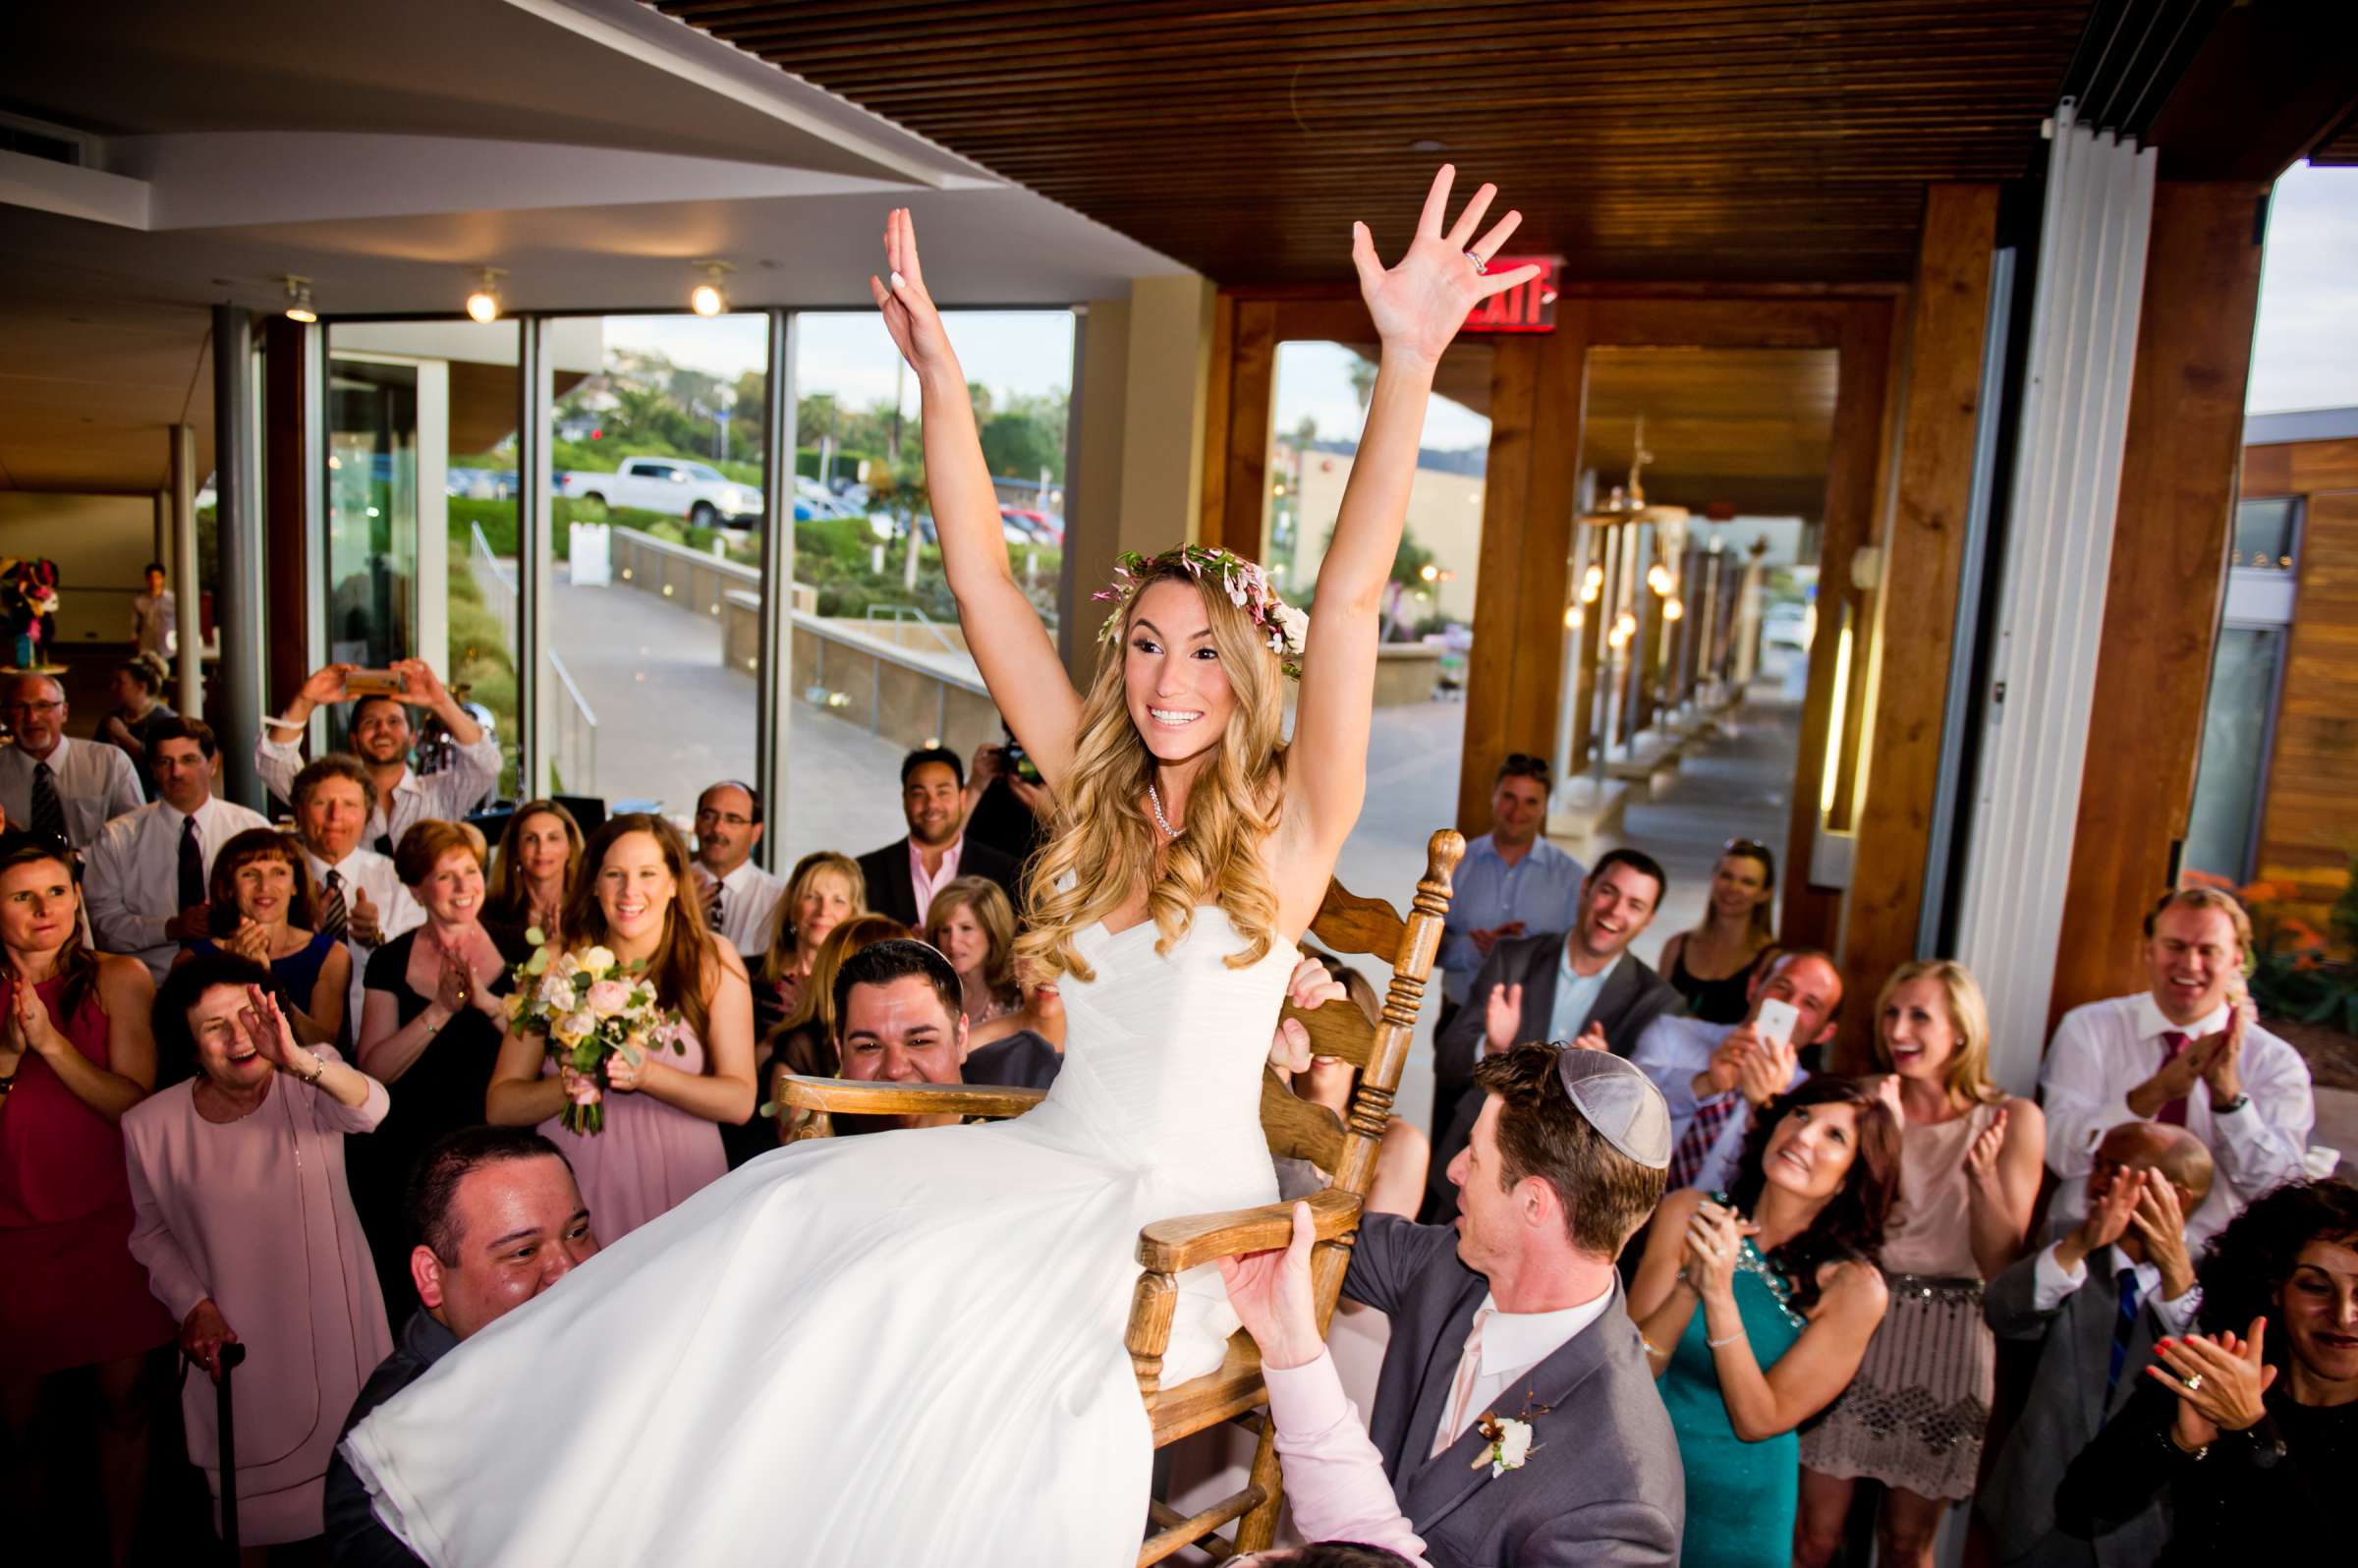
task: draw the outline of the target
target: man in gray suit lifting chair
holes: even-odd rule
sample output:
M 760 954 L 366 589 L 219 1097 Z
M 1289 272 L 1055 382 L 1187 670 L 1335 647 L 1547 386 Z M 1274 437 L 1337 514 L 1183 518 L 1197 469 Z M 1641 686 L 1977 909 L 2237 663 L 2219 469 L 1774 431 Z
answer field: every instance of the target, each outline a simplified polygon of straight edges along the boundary
M 1671 1153 L 1668 1112 L 1659 1092 L 1638 1068 L 1605 1052 L 1525 1043 L 1484 1060 L 1474 1071 L 1483 1103 L 1449 1176 L 1463 1191 L 1462 1215 L 1450 1226 L 1426 1226 L 1387 1214 L 1367 1215 L 1354 1245 L 1343 1293 L 1388 1314 L 1392 1331 L 1366 1434 L 1340 1394 L 1310 1315 L 1307 1236 L 1287 1255 L 1263 1253 L 1224 1265 L 1232 1302 L 1263 1347 L 1278 1451 L 1304 1531 L 1382 1543 L 1431 1568 L 1557 1568 L 1561 1565 L 1669 1565 L 1678 1561 L 1686 1499 L 1678 1447 L 1614 1267 L 1618 1254 L 1659 1202 Z M 1286 1261 L 1295 1264 L 1294 1291 L 1275 1288 Z

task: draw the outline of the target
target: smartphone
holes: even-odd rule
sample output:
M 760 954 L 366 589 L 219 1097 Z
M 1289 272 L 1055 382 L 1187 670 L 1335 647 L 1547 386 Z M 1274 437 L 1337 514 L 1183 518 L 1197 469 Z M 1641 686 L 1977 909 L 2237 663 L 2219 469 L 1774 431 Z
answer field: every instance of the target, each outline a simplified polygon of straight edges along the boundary
M 1029 783 L 1037 784 L 1041 781 L 1041 776 L 1036 764 L 1018 742 L 1010 740 L 1001 749 L 1004 763 L 1014 775 Z
M 1759 1004 L 1755 1025 L 1756 1033 L 1765 1040 L 1783 1045 L 1792 1043 L 1792 1034 L 1798 1019 L 1798 1011 L 1792 1004 L 1775 998 L 1764 998 Z
M 389 697 L 400 698 L 407 695 L 403 676 L 399 671 L 357 669 L 347 673 L 344 684 L 347 696 L 354 699 L 368 697 Z

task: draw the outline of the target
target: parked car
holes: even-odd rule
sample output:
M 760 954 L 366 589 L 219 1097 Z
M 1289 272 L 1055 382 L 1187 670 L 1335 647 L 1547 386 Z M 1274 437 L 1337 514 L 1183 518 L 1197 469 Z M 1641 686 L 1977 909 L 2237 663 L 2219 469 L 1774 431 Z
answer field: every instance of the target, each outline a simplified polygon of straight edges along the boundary
M 1060 548 L 1063 541 L 1062 522 L 1040 511 L 1002 505 L 999 509 L 1003 523 L 1008 529 L 1021 532 L 1025 537 L 1020 541 Z M 1011 533 L 1010 542 L 1019 542 Z
M 1765 613 L 1762 621 L 1764 642 L 1769 646 L 1806 650 L 1810 643 L 1809 606 L 1791 601 L 1773 604 Z
M 626 458 L 615 472 L 567 471 L 557 476 L 557 493 L 575 500 L 659 512 L 709 528 L 748 528 L 760 518 L 763 502 L 761 490 L 732 481 L 707 465 L 677 458 Z

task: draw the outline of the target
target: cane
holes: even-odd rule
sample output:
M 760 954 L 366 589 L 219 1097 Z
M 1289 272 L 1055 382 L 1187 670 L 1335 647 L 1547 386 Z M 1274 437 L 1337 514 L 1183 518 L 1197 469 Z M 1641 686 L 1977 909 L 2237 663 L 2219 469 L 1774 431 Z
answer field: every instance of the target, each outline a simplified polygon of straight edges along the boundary
M 216 1356 L 220 1373 L 217 1383 L 217 1413 L 220 1485 L 220 1533 L 226 1548 L 226 1560 L 234 1565 L 240 1559 L 233 1404 L 233 1371 L 246 1357 L 247 1347 L 233 1339 L 218 1346 Z

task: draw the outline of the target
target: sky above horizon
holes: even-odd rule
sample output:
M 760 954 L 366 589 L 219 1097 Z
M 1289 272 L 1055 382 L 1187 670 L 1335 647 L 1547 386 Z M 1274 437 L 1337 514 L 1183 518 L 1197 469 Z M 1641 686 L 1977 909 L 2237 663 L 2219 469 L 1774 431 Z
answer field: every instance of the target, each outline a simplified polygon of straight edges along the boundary
M 2250 413 L 2358 406 L 2358 167 L 2316 168 L 2302 163 L 2280 178 L 2272 199 L 2246 409 Z

